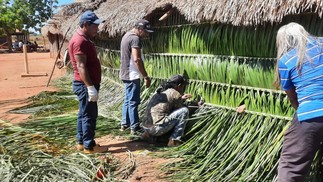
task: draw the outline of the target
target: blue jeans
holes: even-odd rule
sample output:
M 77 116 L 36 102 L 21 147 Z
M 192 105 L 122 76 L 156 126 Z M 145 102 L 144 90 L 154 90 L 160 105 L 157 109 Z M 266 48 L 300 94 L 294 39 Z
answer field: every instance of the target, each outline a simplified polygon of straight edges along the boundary
M 153 127 L 149 128 L 145 128 L 146 131 L 148 131 L 148 133 L 154 136 L 160 136 L 166 133 L 172 129 L 174 128 L 174 130 L 170 137 L 170 139 L 175 140 L 181 140 L 181 138 L 184 134 L 184 132 L 187 121 L 186 119 L 187 119 L 189 115 L 189 111 L 188 108 L 184 107 L 183 107 L 179 109 L 178 109 L 173 112 L 168 116 L 165 118 L 163 123 L 153 125 Z
M 140 79 L 135 79 L 137 80 L 123 80 L 124 86 L 124 90 L 125 94 L 124 98 L 124 102 L 122 110 L 122 120 L 121 125 L 126 127 L 130 126 L 131 130 L 138 130 L 139 126 L 139 120 L 138 107 L 140 103 Z
M 79 103 L 79 109 L 77 123 L 77 140 L 79 144 L 83 144 L 84 148 L 92 150 L 93 148 L 96 144 L 94 140 L 96 124 L 96 119 L 98 115 L 98 109 L 97 102 L 89 102 L 88 99 L 88 94 L 86 85 L 82 82 L 78 81 L 73 81 L 73 90 L 76 95 L 77 95 Z M 98 92 L 99 90 L 100 85 L 94 85 L 97 90 Z

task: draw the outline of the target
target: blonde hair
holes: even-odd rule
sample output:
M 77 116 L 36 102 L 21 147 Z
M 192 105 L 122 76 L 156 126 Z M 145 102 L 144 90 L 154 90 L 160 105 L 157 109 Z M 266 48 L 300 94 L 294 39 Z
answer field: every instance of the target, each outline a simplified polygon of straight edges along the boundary
M 293 22 L 283 26 L 278 30 L 276 39 L 277 55 L 277 57 L 275 79 L 274 85 L 275 85 L 277 89 L 280 85 L 280 78 L 278 64 L 280 58 L 287 53 L 293 49 L 297 51 L 295 56 L 297 57 L 296 69 L 299 75 L 301 73 L 302 65 L 308 60 L 309 60 L 306 53 L 307 47 L 308 38 L 310 34 L 304 29 L 304 27 L 296 23 Z

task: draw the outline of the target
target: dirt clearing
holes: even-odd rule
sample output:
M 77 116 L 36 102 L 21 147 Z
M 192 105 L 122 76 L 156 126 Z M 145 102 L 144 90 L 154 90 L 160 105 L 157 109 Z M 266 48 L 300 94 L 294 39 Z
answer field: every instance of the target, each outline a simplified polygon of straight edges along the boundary
M 55 91 L 56 89 L 50 85 L 46 87 L 50 75 L 55 61 L 55 59 L 49 58 L 49 53 L 40 53 L 34 52 L 32 53 L 28 53 L 29 73 L 47 73 L 49 76 L 27 77 L 21 77 L 21 74 L 25 74 L 24 58 L 24 54 L 18 53 L 0 54 L 0 110 L 0 119 L 12 122 L 13 123 L 21 122 L 27 119 L 30 115 L 18 114 L 12 114 L 7 112 L 13 109 L 27 104 L 27 98 L 31 96 L 36 95 L 42 91 Z M 63 70 L 55 69 L 52 79 L 54 79 L 64 75 L 65 71 Z
M 46 72 L 49 76 L 29 77 L 21 77 L 21 74 L 25 73 L 24 60 L 24 55 L 21 53 L 11 53 L 9 54 L 0 54 L 0 120 L 10 121 L 12 123 L 25 122 L 30 115 L 24 114 L 15 114 L 7 112 L 11 110 L 28 104 L 27 100 L 29 96 L 33 96 L 43 91 L 55 91 L 56 89 L 52 86 L 46 87 L 50 75 L 55 61 L 55 59 L 49 57 L 49 53 L 28 53 L 29 73 L 42 72 Z M 146 150 L 152 146 L 142 141 L 133 141 L 120 137 L 108 135 L 97 139 L 97 143 L 108 146 L 110 152 L 120 160 L 121 164 L 128 168 L 131 163 L 129 160 L 129 153 L 133 155 L 133 166 L 127 175 L 125 174 L 130 181 L 153 182 L 162 182 L 167 180 L 162 178 L 166 176 L 160 169 L 161 166 L 168 161 L 168 159 L 158 158 L 151 155 L 153 151 Z M 65 75 L 65 69 L 55 69 L 52 79 L 53 80 Z

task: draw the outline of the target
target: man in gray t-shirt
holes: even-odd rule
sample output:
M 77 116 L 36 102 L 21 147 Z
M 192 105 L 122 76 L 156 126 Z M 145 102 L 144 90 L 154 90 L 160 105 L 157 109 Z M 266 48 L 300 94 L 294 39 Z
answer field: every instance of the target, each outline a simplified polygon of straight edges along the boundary
M 148 21 L 146 20 L 140 20 L 135 23 L 134 28 L 125 34 L 122 39 L 121 44 L 121 55 L 120 78 L 124 84 L 125 95 L 122 113 L 121 130 L 123 131 L 129 127 L 131 130 L 131 134 L 135 134 L 136 131 L 139 130 L 139 123 L 138 106 L 140 103 L 140 78 L 143 77 L 144 78 L 146 87 L 149 87 L 151 82 L 146 72 L 142 58 L 141 51 L 142 46 L 140 38 L 147 36 L 153 32 Z

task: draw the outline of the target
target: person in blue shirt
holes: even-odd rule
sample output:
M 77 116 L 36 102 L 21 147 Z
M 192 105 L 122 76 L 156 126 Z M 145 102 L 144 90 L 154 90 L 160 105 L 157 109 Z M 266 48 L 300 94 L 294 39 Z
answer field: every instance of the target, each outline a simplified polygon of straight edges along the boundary
M 309 173 L 311 164 L 316 153 L 320 147 L 323 137 L 323 45 L 323 39 L 312 36 L 300 25 L 296 23 L 290 23 L 283 26 L 278 30 L 276 39 L 277 51 L 277 57 L 276 78 L 275 83 L 277 87 L 281 86 L 286 93 L 292 105 L 297 111 L 288 130 L 285 132 L 283 145 L 279 161 L 278 172 L 278 182 L 304 181 L 307 174 Z

